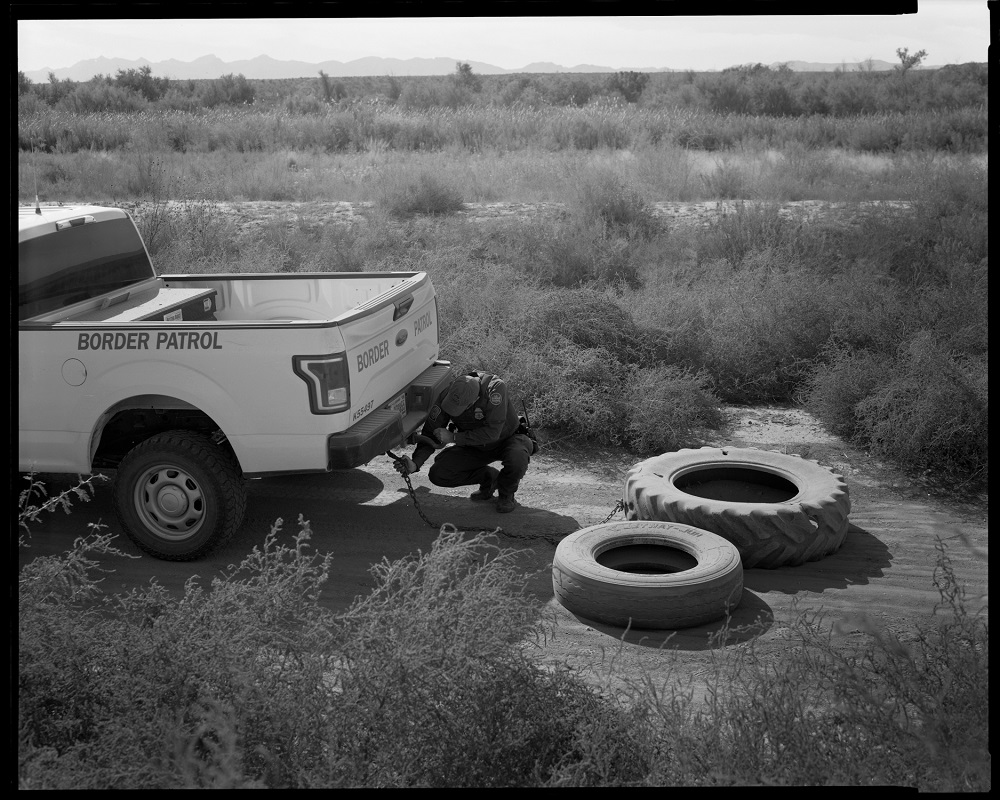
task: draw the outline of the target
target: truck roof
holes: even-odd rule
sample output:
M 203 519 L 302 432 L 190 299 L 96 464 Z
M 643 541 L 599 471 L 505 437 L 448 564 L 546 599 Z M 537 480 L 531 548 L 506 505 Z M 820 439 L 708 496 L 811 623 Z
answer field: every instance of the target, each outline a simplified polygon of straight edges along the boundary
M 69 205 L 50 205 L 18 206 L 18 241 L 22 242 L 35 237 L 55 232 L 57 224 L 79 219 L 88 222 L 94 222 L 127 217 L 126 213 L 120 209 L 87 204 Z

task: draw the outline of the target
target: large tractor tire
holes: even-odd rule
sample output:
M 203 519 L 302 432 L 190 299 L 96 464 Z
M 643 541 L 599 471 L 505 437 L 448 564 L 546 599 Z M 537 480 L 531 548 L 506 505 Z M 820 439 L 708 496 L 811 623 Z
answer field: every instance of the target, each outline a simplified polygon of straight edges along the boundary
M 678 522 L 713 532 L 737 546 L 745 569 L 790 566 L 821 559 L 839 549 L 846 536 L 851 505 L 847 485 L 840 475 L 802 457 L 749 448 L 707 448 L 685 449 L 647 459 L 631 468 L 624 481 L 624 500 L 627 519 Z
M 600 524 L 579 530 L 560 541 L 553 559 L 552 576 L 554 596 L 566 609 L 585 618 L 624 628 L 671 630 L 695 626 L 724 617 L 738 606 L 742 596 L 743 572 L 738 552 L 729 542 L 709 532 L 681 524 L 644 521 L 631 521 Z
M 246 505 L 246 487 L 238 466 L 231 455 L 202 434 L 179 430 L 156 435 L 134 447 L 119 464 L 113 491 L 115 513 L 126 534 L 143 551 L 159 559 L 181 561 L 193 560 L 204 556 L 227 541 L 242 523 Z

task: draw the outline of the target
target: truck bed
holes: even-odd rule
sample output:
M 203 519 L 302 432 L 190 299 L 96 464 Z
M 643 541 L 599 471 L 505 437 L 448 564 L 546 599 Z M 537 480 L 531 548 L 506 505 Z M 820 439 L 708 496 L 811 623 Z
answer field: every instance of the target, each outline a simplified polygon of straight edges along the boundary
M 163 275 L 162 280 L 169 289 L 210 289 L 215 291 L 215 318 L 221 322 L 244 321 L 331 321 L 366 314 L 391 302 L 390 297 L 411 292 L 419 286 L 425 276 L 414 272 L 374 272 L 370 273 L 299 273 L 287 276 L 271 274 L 181 275 Z

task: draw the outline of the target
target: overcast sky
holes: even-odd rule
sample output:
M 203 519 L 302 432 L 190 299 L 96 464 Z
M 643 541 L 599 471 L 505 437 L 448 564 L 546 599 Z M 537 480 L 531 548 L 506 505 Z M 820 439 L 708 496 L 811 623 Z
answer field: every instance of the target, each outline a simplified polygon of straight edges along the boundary
M 832 63 L 863 61 L 868 58 L 897 62 L 896 49 L 927 50 L 926 65 L 986 61 L 989 41 L 989 13 L 986 0 L 919 0 L 918 14 L 902 15 L 538 17 L 481 18 L 477 17 L 266 19 L 17 20 L 17 69 L 27 71 L 64 68 L 94 57 L 191 61 L 210 54 L 228 62 L 264 55 L 280 60 L 347 62 L 368 56 L 403 58 L 444 58 L 487 63 L 515 70 L 534 62 L 550 62 L 566 67 L 587 64 L 617 69 L 667 67 L 675 69 L 712 70 L 744 63 L 770 63 L 795 60 Z

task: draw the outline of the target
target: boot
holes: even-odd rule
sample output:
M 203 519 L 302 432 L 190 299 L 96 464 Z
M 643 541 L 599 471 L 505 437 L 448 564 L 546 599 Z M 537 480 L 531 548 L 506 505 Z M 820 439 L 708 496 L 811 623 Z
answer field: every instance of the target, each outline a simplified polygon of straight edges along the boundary
M 486 481 L 480 485 L 479 489 L 470 495 L 470 499 L 479 502 L 491 500 L 496 489 L 499 473 L 495 468 L 487 467 L 489 474 Z
M 508 513 L 514 510 L 517 504 L 513 495 L 501 495 L 498 499 L 496 506 L 498 513 Z

